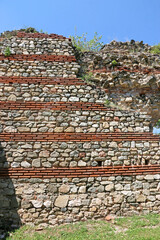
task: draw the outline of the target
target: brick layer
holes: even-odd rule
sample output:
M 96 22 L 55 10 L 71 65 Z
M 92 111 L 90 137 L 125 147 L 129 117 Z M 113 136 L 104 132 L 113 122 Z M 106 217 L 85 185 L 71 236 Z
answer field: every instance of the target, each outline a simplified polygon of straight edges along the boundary
M 15 76 L 8 77 L 4 76 L 0 76 L 0 83 L 12 84 L 17 83 L 24 84 L 33 84 L 50 85 L 88 85 L 82 79 L 74 78 L 59 78 L 35 77 L 13 77 Z
M 75 110 L 83 110 L 88 111 L 92 110 L 99 111 L 114 111 L 113 109 L 105 107 L 105 105 L 103 104 L 99 104 L 80 102 L 39 102 L 29 101 L 25 102 L 17 101 L 0 101 L 0 109 L 7 110 L 39 110 L 43 109 L 58 110 L 66 110 L 70 111 Z
M 9 57 L 3 56 L 5 55 L 0 55 L 0 61 L 2 60 L 19 61 L 46 61 L 50 62 L 54 61 L 59 62 L 76 62 L 76 60 L 74 56 L 57 55 L 38 55 L 34 54 L 30 55 L 21 54 L 17 54 L 15 55 L 10 55 Z
M 116 142 L 125 141 L 160 141 L 160 136 L 158 135 L 154 135 L 151 133 L 99 133 L 95 134 L 89 133 L 1 133 L 0 136 L 0 141 L 4 141 L 8 142 L 13 141 L 17 142 L 22 141 L 31 142 L 29 141 L 50 142 L 66 142 L 71 141 L 76 142 L 80 142 L 101 141 L 118 141 Z
M 17 37 L 22 38 L 46 38 L 59 39 L 63 39 L 61 40 L 67 39 L 67 38 L 61 35 L 56 34 L 52 34 L 38 33 L 32 33 L 18 32 L 17 35 Z M 69 37 L 68 39 L 71 41 L 71 40 Z
M 0 178 L 54 178 L 52 177 L 61 178 L 67 177 L 71 178 L 76 177 L 80 178 L 89 177 L 99 177 L 125 175 L 123 176 L 132 175 L 140 175 L 155 174 L 159 174 L 160 172 L 160 165 L 150 165 L 146 166 L 140 165 L 136 165 L 138 166 L 123 166 L 95 167 L 86 167 L 64 168 L 6 168 L 0 169 Z

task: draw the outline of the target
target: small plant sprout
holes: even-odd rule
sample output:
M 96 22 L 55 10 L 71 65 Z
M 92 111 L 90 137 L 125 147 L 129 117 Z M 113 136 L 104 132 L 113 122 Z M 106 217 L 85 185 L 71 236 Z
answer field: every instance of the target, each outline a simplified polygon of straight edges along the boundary
M 104 104 L 108 106 L 110 106 L 110 101 L 107 99 L 106 99 Z
M 88 73 L 83 75 L 82 78 L 82 79 L 88 83 L 93 83 L 91 82 L 94 77 L 93 73 L 91 72 Z
M 11 55 L 11 51 L 9 47 L 6 47 L 5 52 L 4 50 L 4 55 L 7 57 Z
M 112 66 L 117 66 L 118 64 L 119 63 L 115 60 L 112 61 Z

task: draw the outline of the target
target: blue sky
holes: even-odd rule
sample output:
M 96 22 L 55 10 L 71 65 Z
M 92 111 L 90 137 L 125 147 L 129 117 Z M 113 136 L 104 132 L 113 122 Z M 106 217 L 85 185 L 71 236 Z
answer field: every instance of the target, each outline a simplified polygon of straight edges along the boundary
M 82 36 L 82 33 L 87 32 L 89 39 L 93 38 L 94 32 L 97 31 L 99 35 L 103 35 L 102 42 L 107 43 L 114 39 L 120 41 L 127 41 L 133 39 L 137 41 L 143 40 L 146 43 L 153 45 L 160 42 L 160 0 L 82 0 L 0 0 L 0 32 L 7 30 L 19 29 L 25 26 L 33 26 L 39 30 L 41 29 L 50 33 L 54 33 L 61 34 L 65 36 L 74 35 L 76 26 L 77 30 L 77 34 Z

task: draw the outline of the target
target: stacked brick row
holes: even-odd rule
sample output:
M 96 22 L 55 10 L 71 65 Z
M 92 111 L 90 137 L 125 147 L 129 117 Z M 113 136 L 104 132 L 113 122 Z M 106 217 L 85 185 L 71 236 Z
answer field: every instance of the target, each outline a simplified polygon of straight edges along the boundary
M 38 60 L 36 61 L 41 61 L 54 62 L 52 61 L 59 62 L 75 62 L 76 60 L 74 56 L 67 56 L 59 55 L 61 56 L 54 55 L 56 56 L 52 55 L 16 55 L 5 57 L 4 55 L 0 55 L 0 60 L 2 61 L 6 60 L 5 61 L 34 61 Z
M 97 167 L 76 167 L 68 168 L 62 167 L 64 168 L 10 168 L 9 170 L 5 168 L 4 169 L 0 169 L 0 178 L 8 177 L 13 178 L 40 178 L 44 179 L 49 178 L 81 178 L 98 177 L 101 175 L 102 177 L 117 176 L 122 175 L 120 176 L 144 175 L 149 174 L 154 172 L 155 175 L 159 173 L 160 169 L 160 165 L 151 165 L 149 166 L 115 166 L 114 168 L 110 166 L 101 168 Z
M 160 138 L 150 132 L 150 117 L 143 113 L 131 111 L 124 111 L 107 107 L 104 103 L 107 96 L 106 92 L 84 82 L 76 77 L 79 67 L 75 59 L 70 40 L 57 35 L 29 34 L 19 33 L 16 37 L 1 40 L 0 48 L 1 52 L 0 59 L 0 176 L 0 183 L 2 195 L 2 207 L 0 211 L 2 217 L 13 224 L 26 223 L 33 223 L 42 225 L 76 221 L 91 218 L 103 217 L 110 213 L 118 215 L 123 215 L 151 211 L 158 212 L 160 203 L 159 185 L 160 161 Z M 13 54 L 9 57 L 4 57 L 3 52 L 6 46 L 10 47 Z

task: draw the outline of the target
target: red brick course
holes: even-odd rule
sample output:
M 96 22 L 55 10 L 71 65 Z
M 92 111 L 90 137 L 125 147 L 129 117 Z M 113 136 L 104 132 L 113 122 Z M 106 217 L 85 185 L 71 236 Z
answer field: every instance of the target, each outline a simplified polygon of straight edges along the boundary
M 21 32 L 17 32 L 17 37 L 22 38 L 46 38 L 59 39 L 63 39 L 61 40 L 67 39 L 67 38 L 61 35 L 56 34 L 52 34 L 38 33 L 29 33 Z M 69 37 L 68 39 L 71 41 L 71 40 Z
M 43 109 L 58 110 L 65 110 L 69 111 L 76 110 L 83 110 L 92 111 L 90 110 L 97 111 L 115 111 L 114 109 L 108 108 L 103 104 L 90 103 L 80 102 L 39 102 L 29 101 L 25 102 L 17 101 L 0 101 L 0 109 L 7 110 L 39 110 Z
M 82 79 L 74 78 L 58 78 L 40 77 L 17 77 L 13 76 L 9 77 L 4 76 L 0 76 L 0 83 L 4 83 L 8 84 L 18 83 L 23 84 L 21 83 L 35 84 L 48 85 L 46 84 L 57 85 L 88 85 Z
M 4 141 L 8 142 L 13 141 L 18 142 L 22 141 L 27 142 L 33 142 L 37 141 L 42 142 L 66 142 L 71 141 L 76 142 L 80 142 L 101 141 L 115 141 L 119 142 L 124 141 L 160 141 L 160 136 L 158 135 L 154 135 L 151 133 L 95 133 L 97 134 L 89 133 L 52 133 L 48 132 L 50 133 L 0 133 L 0 141 Z
M 38 55 L 34 54 L 30 55 L 21 54 L 11 55 L 7 57 L 1 54 L 0 57 L 0 62 L 1 60 L 18 61 L 43 61 L 54 62 L 52 61 L 59 62 L 76 62 L 76 58 L 73 56 L 57 55 L 48 55 L 42 54 L 44 55 Z
M 1 168 L 0 171 L 0 178 L 54 178 L 52 177 L 58 178 L 62 178 L 66 177 L 71 178 L 76 177 L 80 178 L 87 177 L 99 177 L 114 176 L 123 175 L 121 176 L 136 175 L 156 174 L 160 174 L 160 165 L 149 165 L 145 166 L 141 165 L 136 165 L 138 166 L 118 166 L 96 167 L 86 167 L 64 168 L 13 168 Z

